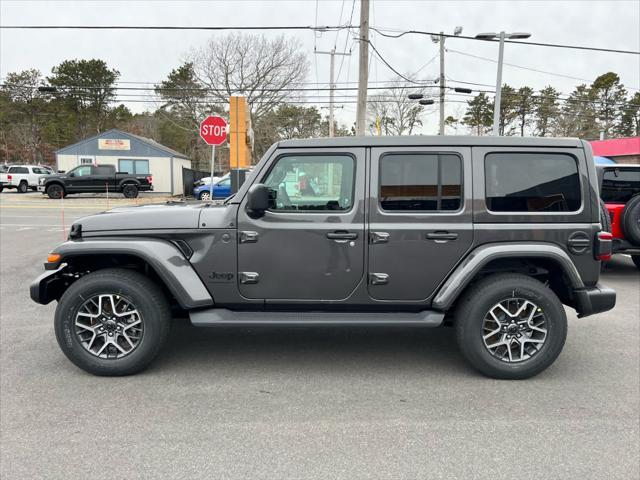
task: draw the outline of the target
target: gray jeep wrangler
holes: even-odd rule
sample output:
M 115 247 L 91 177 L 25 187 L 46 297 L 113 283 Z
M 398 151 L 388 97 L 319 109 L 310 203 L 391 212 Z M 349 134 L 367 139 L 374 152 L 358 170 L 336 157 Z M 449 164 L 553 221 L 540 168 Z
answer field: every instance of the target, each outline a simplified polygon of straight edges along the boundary
M 575 139 L 413 136 L 409 137 L 361 137 L 283 141 L 271 147 L 237 193 L 220 205 L 182 202 L 121 208 L 83 218 L 72 224 L 68 241 L 56 247 L 45 265 L 46 272 L 31 285 L 31 299 L 44 305 L 56 299 L 55 330 L 60 347 L 70 360 L 85 371 L 100 375 L 130 375 L 148 366 L 167 339 L 174 311 L 186 312 L 194 326 L 319 325 L 454 326 L 461 353 L 472 367 L 493 378 L 518 379 L 534 376 L 552 364 L 562 350 L 568 330 L 564 305 L 574 308 L 580 317 L 612 309 L 615 303 L 615 292 L 598 284 L 601 261 L 611 255 L 611 234 L 601 231 L 597 179 L 589 143 Z

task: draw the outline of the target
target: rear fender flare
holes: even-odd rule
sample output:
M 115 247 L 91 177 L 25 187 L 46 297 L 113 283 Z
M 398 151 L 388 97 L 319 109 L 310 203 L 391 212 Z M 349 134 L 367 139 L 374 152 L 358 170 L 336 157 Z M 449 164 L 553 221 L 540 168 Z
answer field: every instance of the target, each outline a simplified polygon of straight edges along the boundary
M 548 243 L 532 243 L 500 244 L 495 243 L 484 245 L 473 250 L 455 269 L 439 289 L 432 303 L 434 309 L 447 311 L 467 286 L 486 264 L 494 260 L 508 258 L 542 258 L 550 260 L 560 266 L 567 277 L 573 290 L 581 290 L 585 287 L 578 271 L 566 252 L 556 245 Z

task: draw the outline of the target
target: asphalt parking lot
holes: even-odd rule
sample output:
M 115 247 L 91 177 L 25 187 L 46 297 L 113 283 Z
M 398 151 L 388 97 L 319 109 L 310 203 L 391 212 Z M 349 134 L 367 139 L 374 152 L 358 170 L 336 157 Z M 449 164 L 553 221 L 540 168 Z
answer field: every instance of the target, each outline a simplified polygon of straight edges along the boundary
M 628 257 L 617 256 L 600 280 L 618 291 L 618 305 L 614 311 L 579 320 L 571 309 L 567 345 L 554 365 L 537 377 L 524 381 L 495 381 L 480 376 L 466 366 L 457 351 L 452 330 L 388 329 L 229 329 L 199 330 L 178 319 L 167 347 L 146 373 L 124 378 L 97 378 L 78 370 L 60 352 L 53 333 L 54 303 L 43 308 L 29 300 L 29 282 L 41 273 L 46 253 L 64 238 L 58 202 L 10 193 L 0 194 L 0 428 L 0 475 L 1 479 L 34 478 L 346 478 L 404 479 L 427 478 L 599 478 L 640 479 L 640 274 Z M 103 198 L 65 199 L 65 222 L 107 207 Z

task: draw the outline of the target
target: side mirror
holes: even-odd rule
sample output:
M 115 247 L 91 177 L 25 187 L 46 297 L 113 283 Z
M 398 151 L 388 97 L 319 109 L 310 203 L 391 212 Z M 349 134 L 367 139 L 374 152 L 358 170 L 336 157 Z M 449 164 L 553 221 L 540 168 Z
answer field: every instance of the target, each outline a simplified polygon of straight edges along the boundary
M 70 172 L 68 176 L 70 177 L 74 177 L 75 175 L 75 173 L 74 172 Z
M 262 216 L 269 207 L 269 190 L 267 186 L 263 184 L 254 184 L 249 188 L 248 193 L 247 210 L 255 216 Z
M 62 174 L 65 173 L 65 170 L 58 170 L 57 172 L 58 174 Z

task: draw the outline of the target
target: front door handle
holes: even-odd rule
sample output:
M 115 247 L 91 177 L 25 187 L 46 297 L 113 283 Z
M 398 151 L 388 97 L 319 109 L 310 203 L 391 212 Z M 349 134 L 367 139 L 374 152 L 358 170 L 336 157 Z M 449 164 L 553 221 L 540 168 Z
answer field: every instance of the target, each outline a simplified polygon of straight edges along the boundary
M 340 241 L 354 240 L 358 238 L 358 234 L 354 232 L 338 231 L 334 231 L 336 232 L 330 232 L 326 234 L 326 235 L 328 239 Z
M 438 231 L 434 232 L 426 233 L 426 239 L 431 240 L 438 242 L 444 242 L 452 240 L 456 240 L 458 238 L 458 234 L 445 231 Z

